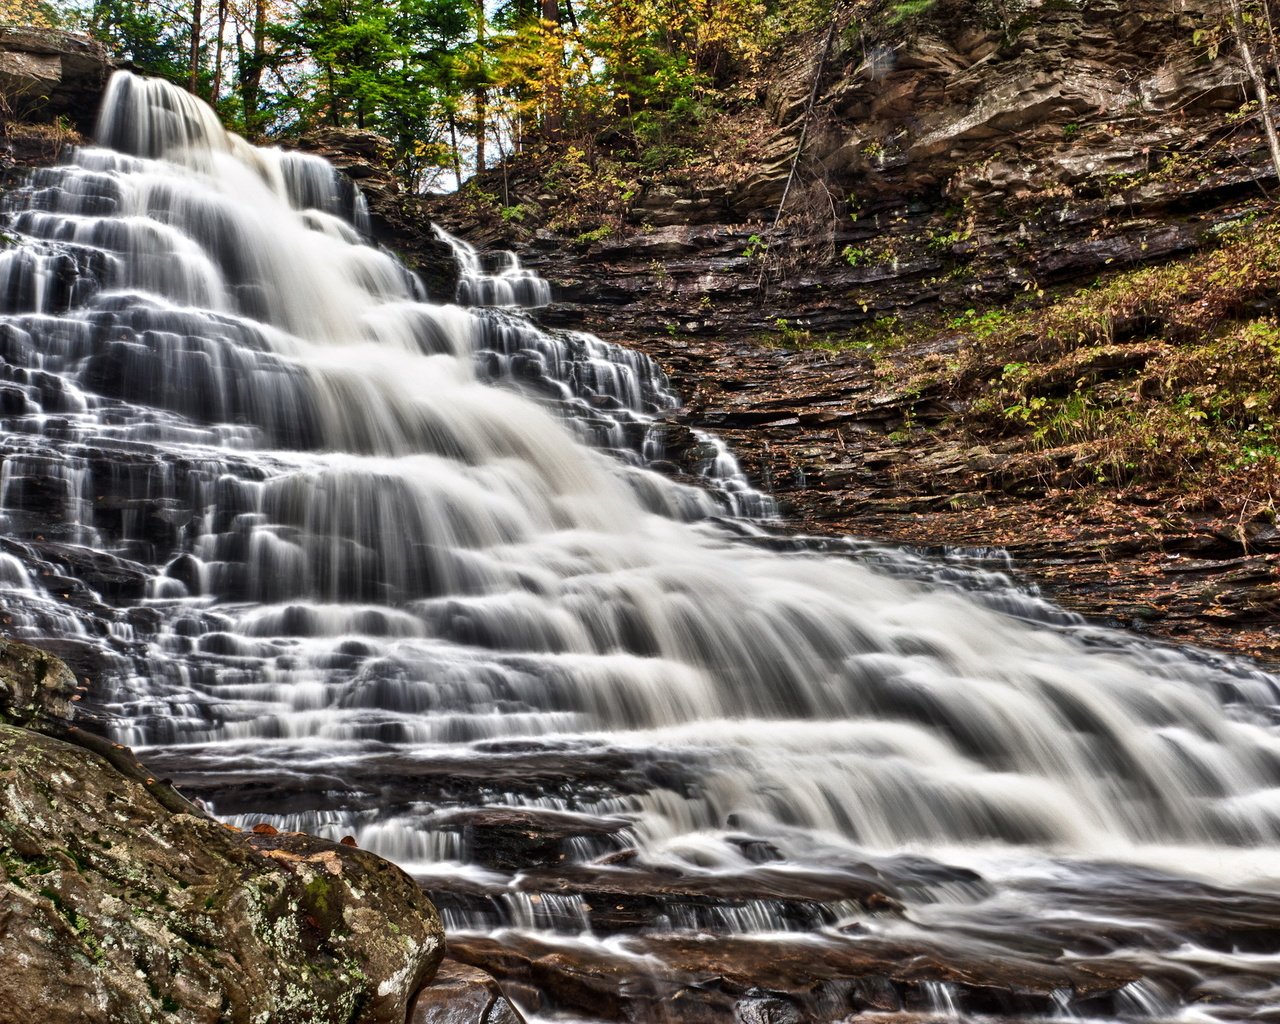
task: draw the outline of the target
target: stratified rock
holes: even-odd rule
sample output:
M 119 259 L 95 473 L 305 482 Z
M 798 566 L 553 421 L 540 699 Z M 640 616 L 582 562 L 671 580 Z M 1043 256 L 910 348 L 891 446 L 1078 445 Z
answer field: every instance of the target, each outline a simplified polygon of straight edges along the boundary
M 324 127 L 308 132 L 298 140 L 299 147 L 322 156 L 336 168 L 355 180 L 372 183 L 395 191 L 398 187 L 392 169 L 394 150 L 390 141 L 372 131 L 343 127 Z
M 92 129 L 105 85 L 114 67 L 104 48 L 88 36 L 55 30 L 25 27 L 0 27 L 0 90 L 10 118 L 45 123 L 64 118 L 81 131 L 88 132 Z
M 1194 41 L 1217 31 L 1222 9 L 1208 0 L 1072 3 L 1026 0 L 1007 24 L 995 5 L 977 0 L 937 0 L 901 18 L 885 17 L 890 4 L 878 3 L 852 23 L 842 22 L 828 51 L 821 30 L 794 42 L 771 63 L 761 95 L 765 112 L 737 115 L 746 134 L 770 131 L 727 161 L 705 160 L 666 175 L 638 176 L 634 194 L 582 260 L 574 193 L 549 194 L 542 168 L 521 162 L 479 175 L 470 194 L 422 197 L 429 218 L 483 247 L 511 249 L 552 284 L 555 304 L 538 314 L 547 325 L 621 333 L 645 347 L 654 336 L 790 339 L 778 326 L 835 337 L 865 322 L 1001 303 L 1031 288 L 1093 280 L 1110 269 L 1168 260 L 1208 244 L 1265 190 L 1274 173 L 1255 123 L 1225 120 L 1245 100 L 1245 72 L 1229 41 L 1212 62 Z M 527 215 L 503 220 L 495 202 L 487 213 L 474 197 L 488 191 Z
M 75 680 L 58 659 L 10 641 L 0 642 L 0 712 L 8 719 L 85 741 L 86 746 L 0 723 L 0 962 L 0 1004 L 3 1020 L 61 1022 L 240 1022 L 269 1021 L 273 1024 L 401 1024 L 418 987 L 431 978 L 443 953 L 443 932 L 435 909 L 407 874 L 372 854 L 301 834 L 241 834 L 205 816 L 163 782 L 147 776 L 126 748 L 82 733 L 60 718 Z

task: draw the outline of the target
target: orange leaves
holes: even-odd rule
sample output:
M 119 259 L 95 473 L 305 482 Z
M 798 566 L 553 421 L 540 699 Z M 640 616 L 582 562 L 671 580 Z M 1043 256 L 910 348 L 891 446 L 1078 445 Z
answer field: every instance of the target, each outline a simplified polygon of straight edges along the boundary
M 47 11 L 44 5 L 33 0 L 0 0 L 0 26 L 21 26 L 52 27 Z

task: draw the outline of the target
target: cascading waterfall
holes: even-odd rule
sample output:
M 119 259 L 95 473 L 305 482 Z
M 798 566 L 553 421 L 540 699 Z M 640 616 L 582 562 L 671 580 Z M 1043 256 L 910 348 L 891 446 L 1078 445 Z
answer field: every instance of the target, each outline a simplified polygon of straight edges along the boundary
M 517 306 L 536 309 L 552 302 L 549 283 L 523 267 L 514 253 L 509 251 L 500 251 L 489 256 L 489 263 L 498 265 L 486 270 L 486 258 L 471 244 L 450 234 L 436 225 L 432 228 L 436 236 L 452 248 L 459 272 L 459 280 L 456 298 L 459 303 L 469 306 Z
M 1053 612 L 980 573 L 919 570 L 908 555 L 771 538 L 742 518 L 774 514 L 716 439 L 699 435 L 706 490 L 661 474 L 663 418 L 677 401 L 649 359 L 583 334 L 541 332 L 517 311 L 431 304 L 414 276 L 368 241 L 360 194 L 316 157 L 252 147 L 221 130 L 209 109 L 170 85 L 117 74 L 105 100 L 99 148 L 83 149 L 7 197 L 9 247 L 0 252 L 0 410 L 5 435 L 0 485 L 0 592 L 11 631 L 56 645 L 89 676 L 116 735 L 226 812 L 358 840 L 424 874 L 455 926 L 583 931 L 592 921 L 573 896 L 530 900 L 509 872 L 473 865 L 475 826 L 456 824 L 478 808 L 523 809 L 571 829 L 570 865 L 624 852 L 635 873 L 657 868 L 705 879 L 748 877 L 765 857 L 806 876 L 867 859 L 927 854 L 1023 876 L 1107 858 L 1261 885 L 1280 876 L 1271 854 L 1280 836 L 1280 685 L 1249 666 L 1091 636 L 1051 625 Z M 836 899 L 805 917 L 791 901 L 744 897 L 668 912 L 664 927 L 759 933 L 833 927 L 853 911 Z M 471 305 L 543 305 L 547 288 L 512 261 L 487 276 L 475 251 L 454 239 Z M 939 881 L 929 896 L 939 930 L 978 896 L 940 897 Z M 478 903 L 448 879 L 488 888 Z

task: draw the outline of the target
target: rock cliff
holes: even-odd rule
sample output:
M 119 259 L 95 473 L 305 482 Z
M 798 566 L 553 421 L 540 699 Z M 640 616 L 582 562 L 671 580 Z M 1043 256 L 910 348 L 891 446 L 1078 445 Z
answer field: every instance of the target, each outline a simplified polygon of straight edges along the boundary
M 88 37 L 71 33 L 27 27 L 0 27 L 0 93 L 4 101 L 0 111 L 0 122 L 52 122 L 61 119 L 71 128 L 84 132 L 91 131 L 97 115 L 98 101 L 113 65 L 102 46 Z
M 678 173 L 643 178 L 604 238 L 591 243 L 546 230 L 561 202 L 538 180 L 508 183 L 508 198 L 529 215 L 504 221 L 474 202 L 441 199 L 425 211 L 477 240 L 514 245 L 557 286 L 557 321 L 631 325 L 638 332 L 745 336 L 776 330 L 779 316 L 813 331 L 842 330 L 884 316 L 1006 300 L 1018 294 L 1192 251 L 1246 206 L 1260 202 L 1272 173 L 1255 123 L 1235 114 L 1247 100 L 1244 75 L 1223 41 L 1217 59 L 1208 60 L 1204 35 L 1221 32 L 1220 5 L 1209 1 L 1028 0 L 1015 23 L 1002 22 L 982 0 L 938 0 L 924 14 L 893 24 L 838 14 L 832 43 L 819 31 L 790 49 L 755 84 L 755 101 L 734 113 L 738 154 L 718 153 Z M 492 192 L 502 192 L 496 171 L 479 182 Z

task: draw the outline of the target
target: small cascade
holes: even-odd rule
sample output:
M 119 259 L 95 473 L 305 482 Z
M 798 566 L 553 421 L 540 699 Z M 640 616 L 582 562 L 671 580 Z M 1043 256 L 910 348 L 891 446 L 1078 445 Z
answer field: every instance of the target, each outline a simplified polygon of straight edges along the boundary
M 777 504 L 772 498 L 756 489 L 751 485 L 736 458 L 722 439 L 706 431 L 694 430 L 693 435 L 703 454 L 697 466 L 697 474 L 709 486 L 727 494 L 733 514 L 744 519 L 765 520 L 776 518 L 778 514 Z
M 701 942 L 760 970 L 852 971 L 850 964 L 934 963 L 938 976 L 899 978 L 875 1002 L 944 1018 L 981 1012 L 1116 1019 L 1148 1012 L 1242 1020 L 1274 1006 L 1276 946 L 1253 922 L 1275 918 L 1280 817 L 1280 680 L 1250 664 L 1148 645 L 1084 625 L 1014 585 L 997 556 L 936 558 L 854 541 L 817 542 L 762 530 L 775 510 L 714 435 L 695 433 L 683 481 L 664 465 L 676 395 L 651 359 L 583 333 L 542 331 L 517 308 L 548 297 L 514 262 L 494 267 L 456 241 L 477 309 L 430 304 L 413 274 L 368 242 L 360 195 L 321 160 L 248 146 L 185 92 L 120 73 L 107 94 L 100 140 L 7 195 L 0 267 L 0 608 L 11 633 L 62 651 L 90 683 L 91 708 L 153 768 L 228 820 L 348 836 L 414 871 L 473 949 L 574 950 L 635 980 L 634 992 L 681 991 Z M 1230 928 L 1256 946 L 1222 953 Z
M 550 283 L 523 267 L 515 253 L 504 250 L 482 254 L 471 244 L 450 234 L 438 226 L 433 226 L 434 234 L 452 248 L 459 273 L 457 301 L 464 306 L 485 307 L 516 306 L 526 308 L 536 308 L 548 305 L 552 301 Z

